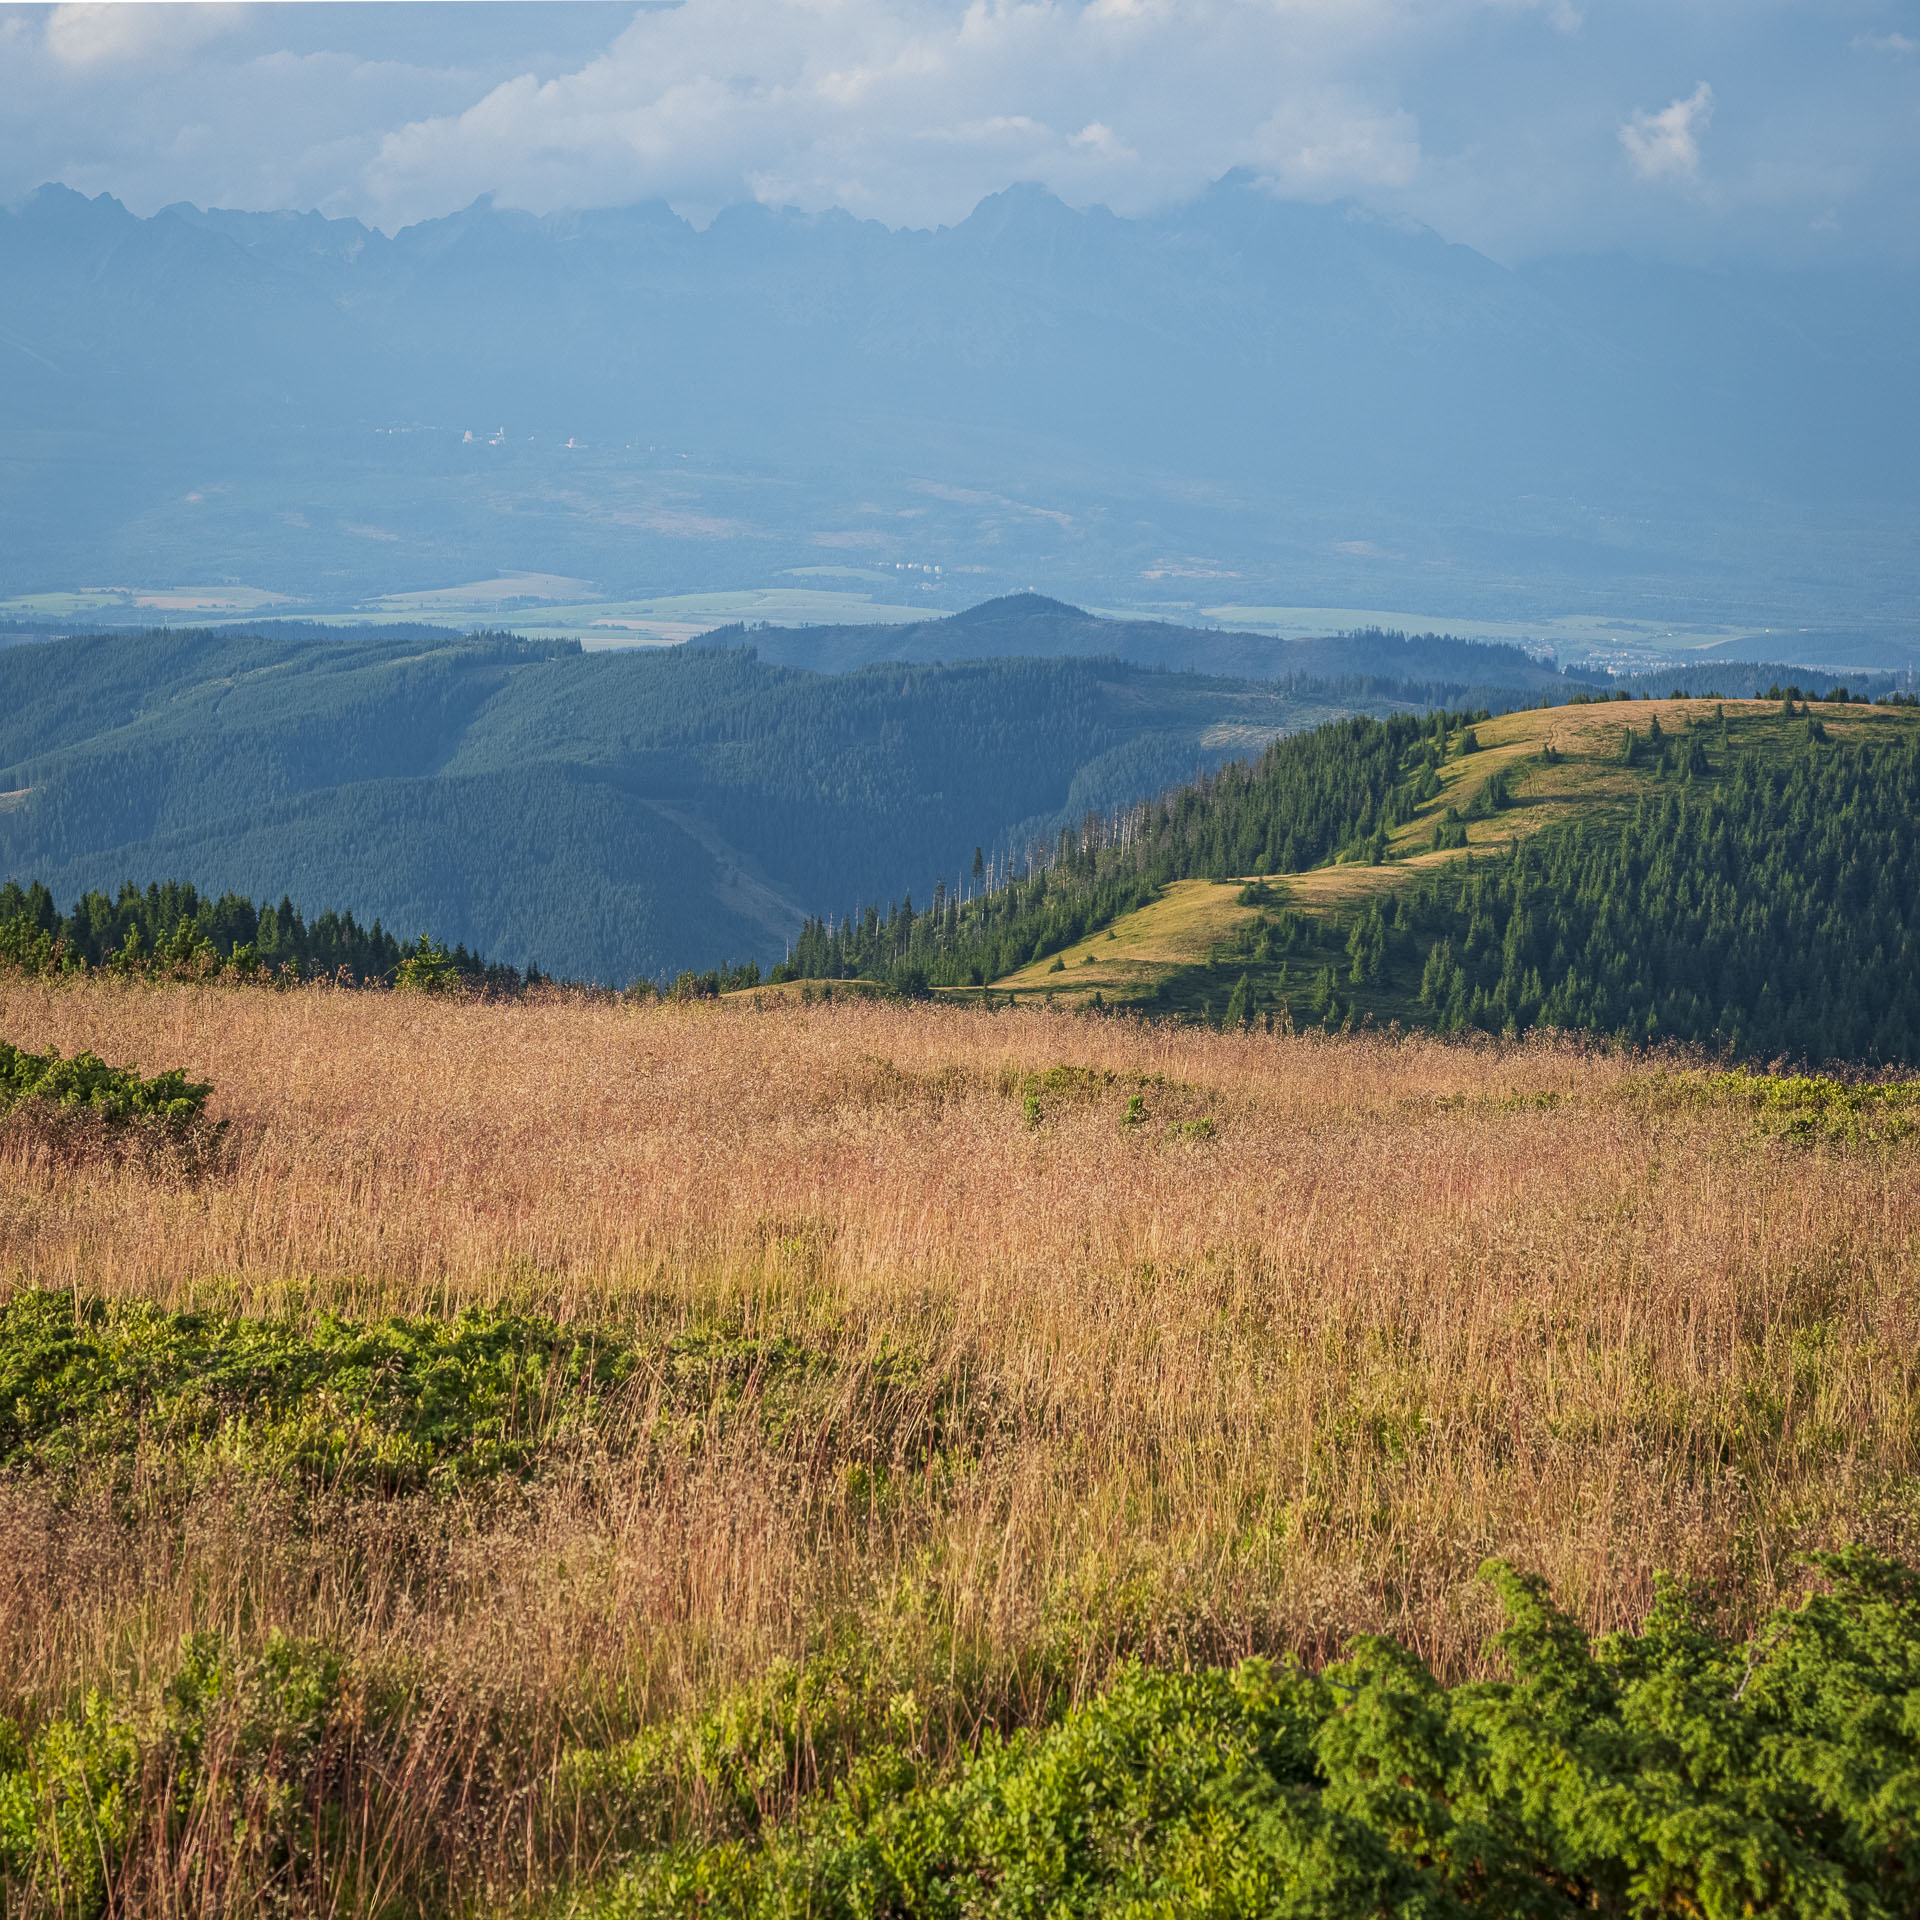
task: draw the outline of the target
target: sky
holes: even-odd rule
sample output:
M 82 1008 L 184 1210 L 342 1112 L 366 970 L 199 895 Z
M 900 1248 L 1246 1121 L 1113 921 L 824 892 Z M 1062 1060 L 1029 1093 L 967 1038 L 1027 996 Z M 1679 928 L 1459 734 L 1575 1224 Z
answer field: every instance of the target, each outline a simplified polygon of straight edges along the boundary
M 1507 260 L 1598 249 L 1710 264 L 1920 264 L 1920 0 L 973 0 L 684 0 L 375 4 L 0 6 L 0 202 L 52 179 L 148 213 L 172 202 L 352 215 L 390 231 L 481 197 L 540 212 L 664 199 L 698 222 L 737 200 L 847 210 L 894 226 L 950 224 L 1014 181 L 1038 181 L 1071 203 L 1136 214 L 1177 206 L 1230 168 L 1247 168 L 1285 198 L 1360 201 Z

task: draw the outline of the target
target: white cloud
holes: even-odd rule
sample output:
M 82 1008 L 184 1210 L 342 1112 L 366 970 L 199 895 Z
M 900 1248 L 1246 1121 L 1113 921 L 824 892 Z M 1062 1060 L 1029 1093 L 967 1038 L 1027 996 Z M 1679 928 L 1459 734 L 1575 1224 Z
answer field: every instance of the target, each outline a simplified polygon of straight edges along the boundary
M 535 208 L 652 196 L 706 206 L 753 193 L 815 208 L 838 203 L 897 222 L 960 218 L 985 192 L 1025 176 L 1072 198 L 1136 209 L 1190 193 L 1233 165 L 1253 165 L 1289 187 L 1324 195 L 1413 178 L 1420 158 L 1414 115 L 1347 78 L 1350 65 L 1445 15 L 1471 10 L 1471 0 L 978 0 L 689 0 L 670 11 L 641 14 L 596 61 L 543 83 L 515 78 L 459 114 L 419 121 L 388 136 L 368 181 L 395 216 L 445 199 L 451 179 L 487 180 L 508 200 Z
M 1421 155 L 1417 122 L 1404 111 L 1379 109 L 1334 92 L 1301 97 L 1276 109 L 1255 132 L 1249 150 L 1264 176 L 1291 196 L 1306 198 L 1331 197 L 1366 187 L 1400 188 L 1412 184 L 1419 171 Z
M 1636 111 L 1620 129 L 1618 137 L 1636 176 L 1647 181 L 1695 181 L 1699 178 L 1701 156 L 1698 139 L 1712 117 L 1714 95 L 1710 85 L 1703 81 L 1685 99 L 1676 99 L 1659 112 Z
M 83 68 L 108 63 L 139 62 L 147 64 L 176 62 L 204 43 L 244 26 L 247 7 L 204 0 L 198 4 L 130 3 L 99 4 L 82 0 L 53 7 L 46 17 L 45 40 L 49 52 L 64 65 Z
M 1813 215 L 1837 208 L 1849 255 L 1920 257 L 1920 117 L 1891 108 L 1920 48 L 1869 13 L 1835 33 L 1833 0 L 1410 0 L 684 0 L 668 9 L 619 6 L 28 6 L 0 0 L 0 202 L 49 179 L 120 195 L 141 212 L 184 198 L 204 205 L 317 207 L 395 227 L 495 194 L 501 204 L 543 211 L 661 197 L 702 218 L 739 199 L 851 210 L 895 224 L 953 221 L 1014 180 L 1038 180 L 1072 203 L 1138 213 L 1183 201 L 1231 167 L 1248 167 L 1285 198 L 1355 198 L 1510 259 L 1592 246 L 1799 256 Z M 1660 109 L 1623 115 L 1675 73 L 1715 80 Z

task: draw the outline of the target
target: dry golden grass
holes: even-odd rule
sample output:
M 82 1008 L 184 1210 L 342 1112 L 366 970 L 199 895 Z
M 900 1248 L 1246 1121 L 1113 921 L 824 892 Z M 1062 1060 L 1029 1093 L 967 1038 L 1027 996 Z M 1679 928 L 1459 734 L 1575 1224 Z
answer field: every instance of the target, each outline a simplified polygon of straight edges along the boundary
M 876 1633 L 908 1603 L 949 1665 L 963 1655 L 993 1680 L 980 1709 L 1017 1716 L 1026 1654 L 1066 1644 L 1083 1685 L 1129 1649 L 1175 1659 L 1294 1647 L 1317 1657 L 1357 1630 L 1394 1631 L 1452 1674 L 1478 1667 L 1490 1613 L 1472 1574 L 1489 1554 L 1539 1570 L 1596 1627 L 1639 1619 L 1658 1567 L 1706 1580 L 1744 1621 L 1795 1585 L 1795 1551 L 1850 1536 L 1911 1554 L 1920 1542 L 1920 1204 L 1915 1149 L 1805 1149 L 1753 1137 L 1751 1115 L 1679 1097 L 1651 1062 L 1571 1046 L 1266 1037 L 967 1007 L 461 1004 L 397 995 L 33 982 L 0 980 L 0 1034 L 212 1080 L 235 1140 L 232 1169 L 192 1183 L 134 1164 L 52 1162 L 18 1139 L 0 1145 L 0 1284 L 265 1310 L 413 1311 L 503 1301 L 652 1338 L 687 1327 L 793 1338 L 832 1362 L 832 1388 L 811 1426 L 662 1439 L 659 1394 L 642 1390 L 601 1452 L 570 1457 L 511 1499 L 293 1502 L 213 1476 L 186 1507 L 54 1499 L 32 1480 L 0 1481 L 0 1711 L 54 1707 L 109 1675 L 145 1672 L 190 1628 L 314 1635 L 416 1689 L 447 1737 L 433 1750 L 474 1805 L 474 1858 L 506 1859 L 520 1814 L 478 1777 L 500 1757 L 469 1731 L 509 1713 L 534 1772 L 569 1742 L 684 1708 L 851 1623 Z M 1115 1076 L 1042 1092 L 1034 1125 L 1019 1076 L 1065 1063 Z M 935 1444 L 927 1410 L 943 1395 L 967 1414 Z M 863 1494 L 851 1461 L 886 1469 L 885 1498 Z M 1168 1123 L 1206 1116 L 1212 1137 L 1169 1139 Z

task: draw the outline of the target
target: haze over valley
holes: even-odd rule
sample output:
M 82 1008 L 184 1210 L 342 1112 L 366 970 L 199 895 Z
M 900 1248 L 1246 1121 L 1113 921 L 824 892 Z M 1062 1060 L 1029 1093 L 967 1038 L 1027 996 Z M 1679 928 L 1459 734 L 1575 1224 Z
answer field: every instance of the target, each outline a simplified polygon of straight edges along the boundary
M 1332 625 L 1481 623 L 1581 655 L 1639 660 L 1715 642 L 1849 665 L 1896 665 L 1911 646 L 1920 405 L 1919 281 L 1906 266 L 1700 268 L 1561 254 L 1515 268 L 1354 204 L 1297 205 L 1243 172 L 1160 214 L 1127 220 L 1016 185 L 934 231 L 754 206 L 727 208 L 699 231 L 661 204 L 538 217 L 485 203 L 387 235 L 351 219 L 169 207 L 148 217 L 50 185 L 0 213 L 0 600 L 26 622 L 338 611 L 496 620 L 561 604 L 598 640 L 672 639 L 763 603 L 802 619 L 951 610 L 1028 585 L 1091 605 L 1240 626 Z

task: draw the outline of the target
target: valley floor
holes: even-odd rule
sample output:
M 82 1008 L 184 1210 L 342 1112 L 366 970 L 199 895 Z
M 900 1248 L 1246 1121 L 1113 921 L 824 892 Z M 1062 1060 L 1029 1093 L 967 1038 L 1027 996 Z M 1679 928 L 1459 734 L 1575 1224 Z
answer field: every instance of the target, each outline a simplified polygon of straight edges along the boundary
M 342 1911 L 542 1908 L 602 1884 L 662 1839 L 747 1834 L 787 1813 L 889 1728 L 939 1767 L 978 1739 L 1098 1693 L 1131 1657 L 1178 1665 L 1293 1652 L 1317 1663 L 1358 1632 L 1392 1632 L 1451 1679 L 1488 1670 L 1496 1606 L 1475 1572 L 1491 1554 L 1538 1573 L 1591 1629 L 1639 1622 L 1661 1568 L 1700 1582 L 1726 1624 L 1743 1630 L 1805 1581 L 1796 1554 L 1845 1539 L 1920 1552 L 1920 1188 L 1912 1139 L 1772 1120 L 1735 1079 L 1584 1045 L 1269 1035 L 956 1005 L 440 1001 L 403 994 L 0 980 L 0 1036 L 212 1081 L 223 1155 L 198 1173 L 0 1123 L 0 1718 L 30 1732 L 100 1696 L 138 1733 L 180 1713 L 185 1672 L 327 1674 L 314 1743 L 303 1792 L 337 1810 L 282 1856 L 250 1855 L 243 1827 L 127 1821 L 118 1897 L 145 1910 L 188 1910 L 184 1831 L 201 1873 Z M 746 1756 L 720 1791 L 710 1760 L 731 1738 Z M 1176 888 L 1150 938 L 1183 939 Z

